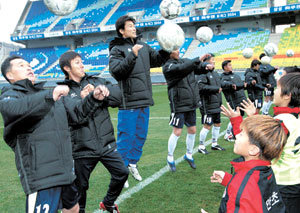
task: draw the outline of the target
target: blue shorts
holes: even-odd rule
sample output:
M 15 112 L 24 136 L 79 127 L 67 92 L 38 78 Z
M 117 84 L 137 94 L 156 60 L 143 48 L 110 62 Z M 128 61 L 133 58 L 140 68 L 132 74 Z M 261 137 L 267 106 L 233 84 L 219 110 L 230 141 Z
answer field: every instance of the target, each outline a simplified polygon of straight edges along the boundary
M 214 124 L 222 123 L 221 122 L 221 114 L 219 113 L 216 113 L 212 114 L 202 114 L 202 119 L 201 117 L 202 124 L 206 124 L 210 126 Z
M 58 212 L 58 210 L 63 208 L 70 209 L 76 205 L 79 199 L 77 188 L 76 188 L 74 182 L 73 184 L 55 187 L 50 188 L 41 190 L 31 194 L 27 195 L 26 200 L 26 212 L 29 213 L 43 213 Z
M 188 126 L 186 127 L 196 126 L 196 110 L 192 110 L 194 111 L 183 112 L 175 113 L 171 113 L 169 125 L 178 128 L 183 128 L 184 125 Z

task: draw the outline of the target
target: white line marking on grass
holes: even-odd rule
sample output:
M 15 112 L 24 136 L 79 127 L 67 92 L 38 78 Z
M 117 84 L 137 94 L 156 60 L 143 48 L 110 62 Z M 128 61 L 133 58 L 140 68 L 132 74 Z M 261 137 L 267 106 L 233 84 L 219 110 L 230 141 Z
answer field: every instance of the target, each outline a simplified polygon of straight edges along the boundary
M 161 169 L 160 170 L 144 180 L 145 181 L 140 182 L 135 186 L 129 189 L 125 192 L 120 195 L 115 203 L 119 205 L 120 204 L 124 201 L 129 198 L 134 194 L 138 192 L 148 185 L 150 184 L 159 178 L 170 170 L 168 165 L 167 165 Z M 177 165 L 183 161 L 184 161 L 184 155 L 175 160 L 175 165 Z M 206 141 L 204 145 L 207 146 L 211 144 L 212 140 L 211 139 L 207 141 Z M 193 154 L 194 154 L 198 151 L 198 147 L 196 146 L 193 150 Z M 219 138 L 225 134 L 226 130 L 219 134 Z M 103 211 L 97 210 L 95 210 L 94 213 L 100 213 Z

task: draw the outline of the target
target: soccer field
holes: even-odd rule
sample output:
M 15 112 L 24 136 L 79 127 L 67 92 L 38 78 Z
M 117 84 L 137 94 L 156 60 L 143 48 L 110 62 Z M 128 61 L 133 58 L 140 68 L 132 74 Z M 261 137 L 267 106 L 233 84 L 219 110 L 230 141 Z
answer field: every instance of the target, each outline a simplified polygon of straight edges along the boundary
M 177 170 L 175 173 L 167 172 L 155 181 L 151 182 L 145 187 L 136 187 L 136 192 L 129 197 L 124 197 L 119 206 L 122 213 L 128 212 L 200 212 L 201 207 L 209 212 L 217 212 L 224 189 L 222 185 L 210 183 L 210 176 L 214 170 L 224 170 L 230 172 L 231 168 L 229 161 L 237 156 L 233 153 L 233 143 L 224 141 L 223 136 L 220 136 L 219 143 L 227 150 L 223 152 L 219 151 L 211 151 L 209 147 L 210 154 L 206 156 L 198 153 L 193 154 L 197 166 L 196 170 L 191 169 L 189 165 L 184 161 L 177 165 Z M 139 163 L 139 169 L 144 181 L 145 180 L 166 166 L 167 148 L 167 141 L 173 129 L 168 125 L 170 112 L 169 107 L 169 102 L 167 96 L 167 89 L 165 85 L 157 85 L 153 87 L 153 93 L 156 105 L 150 108 L 150 118 L 149 131 L 142 158 Z M 14 154 L 6 144 L 1 135 L 0 151 L 1 160 L 0 161 L 0 213 L 10 212 L 19 213 L 25 212 L 25 196 L 20 183 L 14 161 Z M 103 166 L 99 164 L 92 174 L 90 181 L 90 187 L 88 193 L 86 212 L 91 213 L 95 212 L 98 208 L 98 204 L 103 199 L 109 184 L 109 174 Z M 186 148 L 185 143 L 186 130 L 185 128 L 179 140 L 175 153 L 175 159 L 182 157 L 185 153 Z M 197 133 L 195 147 L 199 144 L 199 132 L 202 127 L 200 124 L 200 113 L 197 109 Z M 117 119 L 117 109 L 111 109 L 111 115 L 116 133 Z M 129 176 L 130 189 L 124 189 L 122 193 L 132 189 L 140 183 Z M 225 131 L 229 119 L 222 117 L 222 123 L 221 132 Z M 3 136 L 3 123 L 0 130 Z M 209 133 L 207 140 L 212 137 Z

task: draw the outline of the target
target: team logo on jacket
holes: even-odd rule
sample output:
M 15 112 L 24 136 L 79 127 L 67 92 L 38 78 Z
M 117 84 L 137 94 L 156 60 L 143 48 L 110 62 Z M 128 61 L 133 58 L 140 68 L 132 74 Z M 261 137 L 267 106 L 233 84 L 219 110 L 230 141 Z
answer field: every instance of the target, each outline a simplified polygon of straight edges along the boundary
M 235 77 L 231 76 L 231 80 L 232 79 Z
M 213 76 L 211 75 L 208 77 L 213 78 Z
M 71 95 L 71 98 L 77 97 L 77 94 L 75 93 L 71 93 L 70 97 Z
M 130 48 L 128 48 L 128 52 L 131 52 L 133 50 Z

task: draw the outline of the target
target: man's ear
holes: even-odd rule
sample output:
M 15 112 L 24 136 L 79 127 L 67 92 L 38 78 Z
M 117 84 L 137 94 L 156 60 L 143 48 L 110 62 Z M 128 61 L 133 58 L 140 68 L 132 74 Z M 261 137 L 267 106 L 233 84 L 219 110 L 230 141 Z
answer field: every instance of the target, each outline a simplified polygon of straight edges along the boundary
M 64 66 L 64 68 L 63 66 L 64 70 L 68 72 L 69 74 L 71 70 L 72 69 L 68 66 Z
M 119 29 L 119 31 L 123 36 L 124 34 L 124 29 Z
M 7 79 L 9 79 L 9 81 L 13 80 L 14 78 L 13 79 L 13 74 L 11 72 L 7 72 L 6 75 Z
M 262 150 L 258 149 L 260 148 L 255 145 L 251 144 L 250 148 L 248 152 L 250 156 L 259 156 L 260 155 L 260 151 Z
M 283 95 L 282 98 L 285 100 L 290 102 L 291 100 L 291 93 L 287 95 Z

